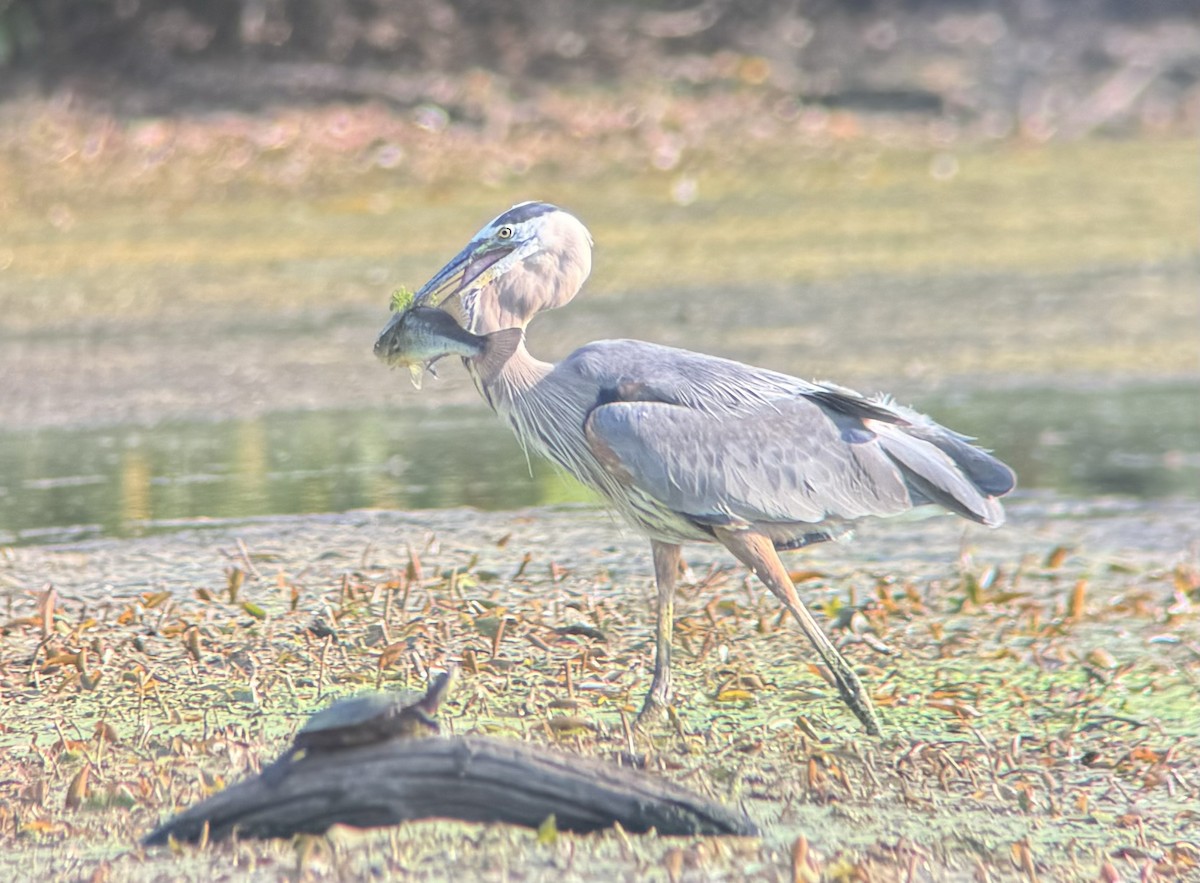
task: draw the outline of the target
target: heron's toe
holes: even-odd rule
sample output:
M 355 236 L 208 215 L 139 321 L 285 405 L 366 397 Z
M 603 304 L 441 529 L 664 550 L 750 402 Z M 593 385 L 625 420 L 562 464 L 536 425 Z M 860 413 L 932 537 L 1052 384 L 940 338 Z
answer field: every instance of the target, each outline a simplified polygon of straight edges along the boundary
M 635 720 L 635 727 L 644 730 L 670 724 L 679 730 L 682 726 L 675 709 L 671 703 L 671 693 L 669 687 L 665 689 L 652 688 L 645 698 L 642 707 Z

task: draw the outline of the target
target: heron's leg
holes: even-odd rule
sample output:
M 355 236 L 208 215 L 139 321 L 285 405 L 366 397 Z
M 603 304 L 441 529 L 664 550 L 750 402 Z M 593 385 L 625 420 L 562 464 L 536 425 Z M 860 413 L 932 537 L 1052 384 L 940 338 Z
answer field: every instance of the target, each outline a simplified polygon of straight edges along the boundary
M 801 601 L 784 565 L 769 538 L 757 532 L 744 530 L 738 531 L 716 528 L 716 537 L 776 595 L 793 615 L 831 673 L 842 698 L 859 719 L 868 733 L 876 736 L 881 735 L 880 725 L 871 701 L 854 671 L 833 645 Z
M 681 546 L 651 540 L 657 588 L 656 654 L 654 671 L 650 689 L 645 698 L 639 719 L 664 709 L 670 704 L 672 694 L 671 671 L 671 643 L 673 631 L 673 598 L 681 557 Z

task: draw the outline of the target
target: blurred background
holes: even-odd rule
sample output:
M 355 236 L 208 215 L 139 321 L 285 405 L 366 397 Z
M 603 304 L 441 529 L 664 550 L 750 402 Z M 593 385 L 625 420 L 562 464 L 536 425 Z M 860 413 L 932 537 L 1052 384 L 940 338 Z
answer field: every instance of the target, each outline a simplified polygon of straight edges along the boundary
M 1200 123 L 1200 7 L 1187 0 L 963 0 L 824 2 L 518 2 L 514 0 L 0 0 L 0 545 L 130 535 L 206 521 L 361 508 L 518 507 L 586 498 L 575 486 L 525 456 L 449 360 L 419 394 L 370 355 L 393 288 L 417 288 L 495 214 L 525 198 L 558 202 L 590 225 L 597 244 L 592 281 L 574 304 L 533 324 L 531 350 L 552 359 L 591 339 L 629 336 L 694 348 L 868 391 L 886 390 L 992 447 L 1019 470 L 1024 495 L 1152 500 L 1200 494 L 1200 191 L 1195 134 Z

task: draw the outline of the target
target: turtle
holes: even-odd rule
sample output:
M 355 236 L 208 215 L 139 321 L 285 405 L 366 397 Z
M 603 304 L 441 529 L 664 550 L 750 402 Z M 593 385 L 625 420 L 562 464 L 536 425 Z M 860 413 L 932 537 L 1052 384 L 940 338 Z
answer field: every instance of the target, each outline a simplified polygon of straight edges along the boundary
M 311 716 L 296 734 L 287 752 L 261 771 L 263 778 L 273 784 L 280 782 L 298 755 L 324 754 L 394 739 L 418 738 L 439 734 L 439 727 L 433 717 L 448 690 L 453 674 L 453 670 L 438 674 L 424 695 L 411 691 L 391 693 L 366 693 L 341 699 Z

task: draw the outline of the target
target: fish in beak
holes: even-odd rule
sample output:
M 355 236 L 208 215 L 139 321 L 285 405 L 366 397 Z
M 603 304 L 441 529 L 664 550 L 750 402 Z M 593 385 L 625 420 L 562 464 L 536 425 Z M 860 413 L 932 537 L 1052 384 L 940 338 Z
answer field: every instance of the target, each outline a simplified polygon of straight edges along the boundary
M 457 355 L 476 362 L 482 374 L 489 376 L 501 367 L 515 351 L 524 335 L 520 328 L 511 328 L 485 335 L 476 335 L 464 329 L 445 311 L 427 306 L 416 305 L 394 314 L 379 336 L 374 347 L 375 356 L 390 366 L 404 366 L 409 368 L 413 384 L 419 390 L 425 371 L 433 373 L 432 364 L 446 355 Z

